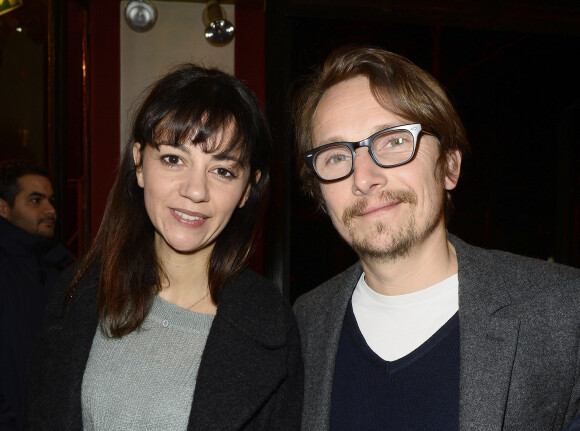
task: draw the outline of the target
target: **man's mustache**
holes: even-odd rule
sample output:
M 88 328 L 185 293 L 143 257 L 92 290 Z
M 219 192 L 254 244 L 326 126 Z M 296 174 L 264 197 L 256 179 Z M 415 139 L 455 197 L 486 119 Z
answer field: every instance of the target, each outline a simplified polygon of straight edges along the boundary
M 388 191 L 383 191 L 377 198 L 372 200 L 378 203 L 394 204 L 392 203 L 408 203 L 412 205 L 416 204 L 418 199 L 416 194 L 410 190 L 390 190 Z M 364 197 L 359 199 L 356 203 L 349 207 L 344 211 L 342 219 L 344 224 L 346 225 L 350 224 L 351 220 L 356 217 L 360 216 L 365 213 L 366 210 L 369 205 L 369 197 Z

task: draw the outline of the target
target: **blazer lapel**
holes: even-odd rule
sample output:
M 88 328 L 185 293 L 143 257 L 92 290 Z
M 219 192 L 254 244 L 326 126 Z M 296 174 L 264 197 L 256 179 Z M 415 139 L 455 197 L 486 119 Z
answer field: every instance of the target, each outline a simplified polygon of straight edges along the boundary
M 460 396 L 459 427 L 460 431 L 489 431 L 502 429 L 508 396 L 512 370 L 516 352 L 520 321 L 509 316 L 510 299 L 503 285 L 501 275 L 492 273 L 480 264 L 484 260 L 472 256 L 468 245 L 452 237 L 457 252 L 459 267 L 460 367 Z
M 298 300 L 295 305 L 295 309 L 300 327 L 305 367 L 305 387 L 302 429 L 316 431 L 329 429 L 333 380 L 336 356 L 345 313 L 354 289 L 362 273 L 362 265 L 358 262 L 346 271 L 340 274 L 309 293 L 306 301 Z

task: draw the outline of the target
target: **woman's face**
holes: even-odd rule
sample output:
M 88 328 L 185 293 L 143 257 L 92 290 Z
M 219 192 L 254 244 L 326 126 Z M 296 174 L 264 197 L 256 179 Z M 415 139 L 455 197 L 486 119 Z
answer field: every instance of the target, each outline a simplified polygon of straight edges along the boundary
M 210 251 L 216 239 L 225 227 L 235 209 L 244 205 L 250 192 L 249 169 L 243 166 L 236 153 L 228 154 L 220 154 L 221 150 L 229 140 L 230 135 L 226 132 L 223 136 L 216 136 L 216 142 L 210 148 L 216 147 L 213 152 L 205 153 L 199 145 L 192 145 L 189 141 L 177 147 L 169 145 L 161 145 L 157 148 L 147 144 L 142 154 L 140 142 L 133 146 L 133 155 L 137 168 L 136 173 L 139 186 L 143 188 L 146 209 L 156 231 L 155 244 L 158 255 L 166 252 L 193 253 L 203 250 Z

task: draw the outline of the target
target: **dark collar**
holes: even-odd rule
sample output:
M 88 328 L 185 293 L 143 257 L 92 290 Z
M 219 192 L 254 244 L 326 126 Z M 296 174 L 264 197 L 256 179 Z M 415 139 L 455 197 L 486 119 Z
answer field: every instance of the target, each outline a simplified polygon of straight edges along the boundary
M 47 238 L 40 236 L 31 234 L 9 222 L 8 220 L 0 216 L 0 249 L 4 249 L 7 254 L 22 254 L 35 253 L 40 254 L 49 249 L 52 244 Z
M 279 298 L 280 294 L 272 283 L 254 273 L 250 270 L 246 270 L 224 286 L 219 296 L 218 313 L 219 318 L 224 320 L 231 324 L 244 334 L 265 347 L 276 348 L 285 345 L 289 324 L 283 302 Z

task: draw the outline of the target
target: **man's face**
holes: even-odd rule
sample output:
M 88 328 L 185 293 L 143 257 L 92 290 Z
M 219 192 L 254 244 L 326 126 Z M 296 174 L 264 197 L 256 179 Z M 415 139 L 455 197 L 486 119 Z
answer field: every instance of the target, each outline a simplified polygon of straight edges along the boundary
M 326 208 L 335 227 L 362 259 L 390 260 L 407 255 L 412 249 L 430 238 L 434 232 L 445 232 L 443 212 L 445 191 L 455 187 L 461 159 L 457 153 L 451 178 L 443 177 L 437 168 L 440 147 L 435 137 L 422 133 L 419 137 L 417 153 L 414 159 L 408 164 L 393 168 L 381 168 L 373 162 L 367 148 L 359 148 L 356 152 L 353 174 L 342 180 L 330 183 L 321 183 L 321 190 Z M 413 122 L 394 114 L 380 105 L 371 93 L 368 78 L 360 76 L 340 83 L 330 88 L 321 100 L 313 119 L 313 147 L 339 141 L 359 141 L 383 129 Z
M 7 220 L 16 226 L 32 234 L 50 238 L 54 235 L 55 224 L 56 220 L 56 212 L 53 205 L 54 199 L 54 195 L 51 183 L 49 179 L 43 176 L 34 174 L 27 174 L 18 179 L 20 191 L 16 196 L 12 207 L 8 208 L 6 216 Z

